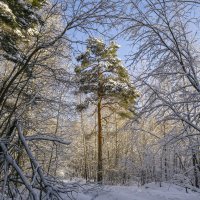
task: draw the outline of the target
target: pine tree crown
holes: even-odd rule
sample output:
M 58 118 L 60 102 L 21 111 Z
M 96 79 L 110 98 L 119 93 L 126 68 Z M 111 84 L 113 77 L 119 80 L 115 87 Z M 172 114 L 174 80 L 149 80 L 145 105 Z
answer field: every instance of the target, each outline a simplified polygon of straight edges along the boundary
M 95 38 L 89 38 L 87 41 L 87 46 L 86 51 L 78 56 L 77 60 L 80 64 L 75 67 L 75 74 L 76 72 L 79 88 L 79 92 L 87 94 L 87 102 L 97 102 L 99 98 L 102 98 L 103 102 L 111 107 L 114 105 L 121 108 L 119 113 L 123 116 L 128 116 L 128 114 L 122 111 L 129 110 L 135 110 L 130 108 L 134 106 L 134 104 L 136 99 L 138 95 L 133 84 L 131 83 L 127 69 L 123 65 L 122 61 L 117 57 L 117 51 L 120 47 L 112 40 L 107 46 L 102 40 Z

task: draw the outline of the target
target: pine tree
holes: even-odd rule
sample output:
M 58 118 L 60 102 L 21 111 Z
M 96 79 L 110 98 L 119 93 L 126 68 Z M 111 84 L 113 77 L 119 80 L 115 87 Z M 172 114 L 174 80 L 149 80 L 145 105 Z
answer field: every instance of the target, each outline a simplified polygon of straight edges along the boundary
M 91 103 L 97 106 L 98 126 L 98 159 L 97 180 L 100 184 L 102 182 L 103 178 L 102 148 L 102 110 L 104 105 L 122 116 L 131 116 L 133 113 L 133 106 L 135 102 L 136 97 L 138 96 L 135 90 L 135 87 L 131 84 L 128 73 L 121 61 L 117 56 L 117 51 L 119 47 L 115 42 L 111 42 L 108 46 L 101 40 L 94 38 L 89 38 L 87 42 L 87 48 L 85 52 L 80 55 L 77 59 L 81 64 L 74 69 L 78 77 L 79 91 L 83 93 L 87 94 L 87 97 L 82 105 L 79 105 L 79 109 L 83 109 Z

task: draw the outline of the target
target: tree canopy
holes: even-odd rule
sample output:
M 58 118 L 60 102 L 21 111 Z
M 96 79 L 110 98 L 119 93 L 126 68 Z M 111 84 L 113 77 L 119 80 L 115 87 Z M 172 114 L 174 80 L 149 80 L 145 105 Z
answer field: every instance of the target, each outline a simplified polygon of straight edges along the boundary
M 87 48 L 85 52 L 79 55 L 77 59 L 81 64 L 76 67 L 75 71 L 79 78 L 79 91 L 84 93 L 89 94 L 86 99 L 85 104 L 94 103 L 98 101 L 98 98 L 101 98 L 105 104 L 111 109 L 116 108 L 116 105 L 120 106 L 122 112 L 122 108 L 126 109 L 125 113 L 133 112 L 133 107 L 135 100 L 138 95 L 135 90 L 134 86 L 131 82 L 128 73 L 127 69 L 123 66 L 122 62 L 117 56 L 117 51 L 119 47 L 113 40 L 108 46 L 101 40 L 96 38 L 89 38 L 87 41 Z M 118 113 L 122 114 L 124 113 L 119 111 Z

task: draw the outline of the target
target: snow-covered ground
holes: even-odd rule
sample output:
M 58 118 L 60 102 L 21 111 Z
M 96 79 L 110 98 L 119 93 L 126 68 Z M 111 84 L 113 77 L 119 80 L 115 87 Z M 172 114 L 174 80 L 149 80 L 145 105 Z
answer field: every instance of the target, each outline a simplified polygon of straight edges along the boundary
M 160 185 L 153 183 L 146 185 L 142 187 L 132 186 L 106 186 L 93 188 L 92 185 L 88 186 L 84 186 L 79 193 L 73 195 L 74 199 L 81 200 L 199 200 L 200 198 L 200 193 L 198 192 L 194 192 L 190 190 L 189 189 L 187 194 L 185 190 L 185 189 L 181 187 L 175 185 L 164 183 L 163 182 L 162 187 L 158 187 Z

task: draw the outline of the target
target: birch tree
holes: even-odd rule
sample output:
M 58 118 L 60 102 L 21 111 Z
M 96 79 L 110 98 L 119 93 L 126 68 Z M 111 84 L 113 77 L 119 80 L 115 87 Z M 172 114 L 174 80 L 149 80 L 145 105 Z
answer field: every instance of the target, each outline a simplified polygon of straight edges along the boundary
M 142 66 L 142 72 L 138 74 L 135 80 L 141 86 L 141 101 L 144 102 L 141 106 L 141 116 L 154 116 L 158 122 L 168 122 L 174 125 L 172 130 L 165 134 L 166 144 L 171 145 L 179 141 L 188 140 L 187 144 L 191 152 L 192 163 L 194 176 L 193 183 L 196 187 L 200 187 L 197 172 L 199 164 L 196 158 L 199 146 L 199 96 L 199 47 L 199 41 L 196 34 L 200 31 L 196 25 L 198 19 L 189 14 L 192 10 L 196 12 L 199 8 L 194 9 L 194 1 L 159 1 L 155 0 L 151 1 L 145 0 L 143 1 L 130 1 L 128 5 L 133 13 L 128 8 L 123 16 L 119 16 L 119 20 L 124 20 L 123 28 L 135 49 L 130 58 L 137 69 Z M 196 149 L 190 147 L 196 145 Z

